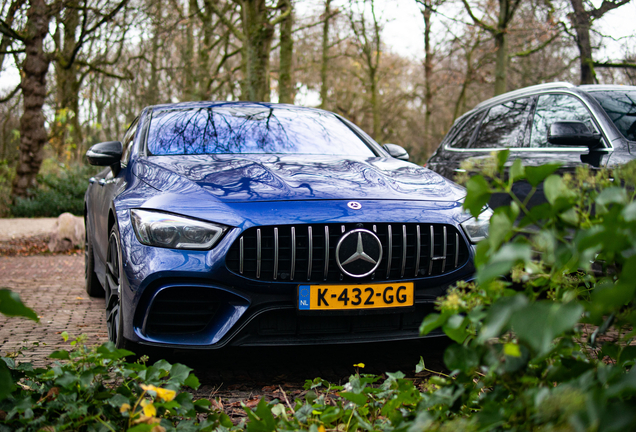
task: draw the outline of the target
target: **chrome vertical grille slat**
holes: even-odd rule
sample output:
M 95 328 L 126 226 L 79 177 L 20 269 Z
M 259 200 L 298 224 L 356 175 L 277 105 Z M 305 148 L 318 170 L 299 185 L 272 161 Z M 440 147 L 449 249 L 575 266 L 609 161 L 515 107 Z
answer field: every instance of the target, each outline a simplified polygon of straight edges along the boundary
M 262 239 L 261 228 L 257 229 L 257 261 L 256 278 L 260 278 L 261 267 L 262 263 L 262 248 L 261 250 L 262 243 Z
M 434 229 L 433 225 L 430 225 L 430 249 L 429 262 L 429 266 L 428 275 L 432 274 L 433 265 L 434 251 Z
M 313 242 L 312 227 L 308 225 L 308 261 L 307 280 L 310 281 L 311 279 L 312 268 L 313 252 Z
M 416 225 L 416 256 L 414 277 L 417 277 L 419 273 L 420 260 L 421 250 L 421 232 L 420 225 Z
M 407 230 L 406 225 L 402 225 L 402 254 L 401 269 L 401 273 L 400 277 L 403 278 L 404 276 L 406 266 L 407 252 Z
M 447 230 L 446 226 L 443 226 L 443 248 L 442 273 L 446 272 L 445 271 L 446 264 L 447 246 Z
M 386 278 L 388 279 L 390 278 L 390 274 L 392 257 L 392 249 L 393 245 L 392 232 L 392 226 L 389 224 L 387 227 L 387 237 L 388 241 L 387 252 L 387 263 Z
M 240 274 L 243 274 L 244 270 L 244 238 L 242 235 L 240 238 Z
M 277 280 L 278 271 L 279 249 L 279 244 L 278 229 L 276 226 L 274 229 L 274 259 L 273 280 Z
M 296 241 L 295 228 L 293 225 L 291 228 L 291 261 L 290 280 L 294 280 L 295 271 L 296 257 Z
M 230 248 L 226 257 L 227 268 L 232 272 L 245 278 L 267 282 L 292 283 L 299 280 L 314 283 L 369 283 L 376 281 L 435 277 L 462 268 L 469 258 L 470 246 L 458 227 L 448 224 L 387 223 L 368 222 L 364 223 L 345 223 L 275 226 L 262 226 L 250 228 L 241 233 Z M 355 229 L 362 228 L 376 233 L 382 245 L 383 255 L 380 267 L 368 276 L 357 278 L 342 273 L 336 263 L 335 250 L 344 226 L 344 234 Z
M 329 228 L 326 224 L 325 227 L 325 257 L 324 276 L 324 280 L 327 280 L 328 276 L 329 264 Z

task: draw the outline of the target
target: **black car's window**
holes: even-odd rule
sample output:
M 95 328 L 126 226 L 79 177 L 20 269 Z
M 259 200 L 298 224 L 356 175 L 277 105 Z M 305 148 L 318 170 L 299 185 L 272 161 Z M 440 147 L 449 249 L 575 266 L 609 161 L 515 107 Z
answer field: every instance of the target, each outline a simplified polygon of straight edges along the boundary
M 121 164 L 125 166 L 128 162 L 130 157 L 132 146 L 136 133 L 138 126 L 138 118 L 136 118 L 131 125 L 127 131 L 122 142 L 123 151 L 122 155 Z
M 591 115 L 589 111 L 582 101 L 572 95 L 564 94 L 549 94 L 547 95 L 541 95 L 538 99 L 533 120 L 530 142 L 530 147 L 548 147 L 553 146 L 547 142 L 547 135 L 550 125 L 555 122 L 562 121 L 578 121 L 583 122 L 587 125 L 591 132 L 598 132 Z
M 472 147 L 477 148 L 523 147 L 526 128 L 531 105 L 531 98 L 524 98 L 491 107 L 480 128 L 477 139 Z
M 471 139 L 474 133 L 475 129 L 479 124 L 480 120 L 483 116 L 483 112 L 481 112 L 475 115 L 474 115 L 460 125 L 458 126 L 461 128 L 457 134 L 451 139 L 451 148 L 468 148 L 471 143 Z M 450 135 L 454 132 L 452 131 L 448 134 Z
M 376 156 L 374 152 L 346 125 L 331 113 L 306 109 L 275 108 L 266 106 L 254 105 L 231 106 L 223 105 L 214 107 L 158 111 L 154 112 L 147 139 L 149 154 L 156 155 L 231 154 L 246 153 L 303 154 Z
M 609 91 L 589 92 L 597 100 L 624 137 L 632 141 L 636 141 L 636 91 L 619 90 Z

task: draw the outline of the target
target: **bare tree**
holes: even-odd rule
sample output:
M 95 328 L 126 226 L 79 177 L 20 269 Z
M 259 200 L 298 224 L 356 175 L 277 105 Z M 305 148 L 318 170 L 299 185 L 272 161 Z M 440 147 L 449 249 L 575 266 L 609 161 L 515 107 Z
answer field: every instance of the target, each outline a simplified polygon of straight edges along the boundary
M 630 63 L 620 64 L 606 63 L 608 64 L 596 63 L 593 60 L 593 51 L 590 34 L 591 28 L 594 21 L 602 16 L 606 13 L 630 2 L 630 0 L 604 0 L 599 7 L 595 7 L 589 2 L 586 8 L 586 2 L 583 0 L 570 0 L 573 12 L 568 15 L 575 31 L 575 39 L 579 50 L 580 72 L 580 80 L 581 84 L 592 84 L 596 82 L 596 75 L 594 70 L 594 66 L 609 67 L 631 67 L 636 68 L 636 65 L 630 65 Z

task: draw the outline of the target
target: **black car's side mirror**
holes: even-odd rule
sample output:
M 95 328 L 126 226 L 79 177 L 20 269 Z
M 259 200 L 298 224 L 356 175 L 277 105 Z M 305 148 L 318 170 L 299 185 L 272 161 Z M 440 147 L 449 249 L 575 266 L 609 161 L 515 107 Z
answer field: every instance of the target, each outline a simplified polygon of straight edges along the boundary
M 93 145 L 86 153 L 88 161 L 91 165 L 102 166 L 110 166 L 114 176 L 118 174 L 121 167 L 120 163 L 123 152 L 123 147 L 121 142 L 117 141 L 111 141 L 107 142 L 104 142 Z
M 548 133 L 547 140 L 550 144 L 570 146 L 585 146 L 591 149 L 598 146 L 601 141 L 601 134 L 591 132 L 584 122 L 576 121 L 563 121 L 559 122 L 551 123 Z
M 402 147 L 400 145 L 387 143 L 383 145 L 383 148 L 393 157 L 401 160 L 408 161 L 409 159 L 409 155 L 407 151 Z

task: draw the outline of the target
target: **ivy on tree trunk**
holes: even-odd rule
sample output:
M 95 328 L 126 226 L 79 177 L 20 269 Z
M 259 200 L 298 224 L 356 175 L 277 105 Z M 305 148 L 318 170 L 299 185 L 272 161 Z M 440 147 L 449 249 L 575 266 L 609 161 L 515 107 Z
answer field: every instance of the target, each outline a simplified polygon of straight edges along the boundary
M 44 116 L 42 110 L 46 95 L 46 76 L 50 61 L 44 50 L 43 43 L 48 31 L 50 17 L 48 13 L 48 8 L 44 0 L 30 0 L 27 15 L 26 31 L 23 38 L 26 54 L 25 60 L 22 64 L 20 88 L 22 92 L 24 104 L 23 114 L 20 120 L 20 154 L 15 177 L 12 187 L 12 197 L 26 197 L 28 189 L 36 186 L 36 178 L 42 162 L 42 149 L 47 140 L 47 135 Z

